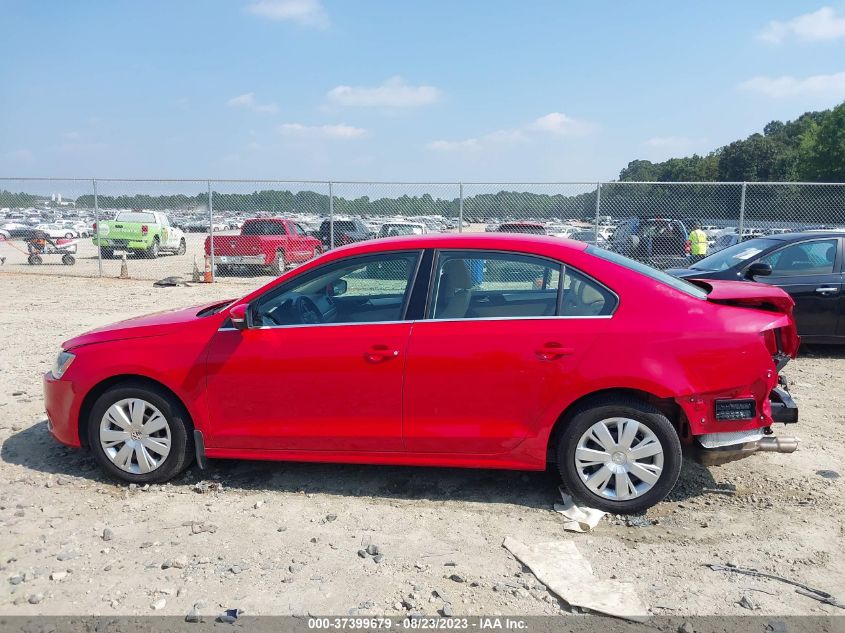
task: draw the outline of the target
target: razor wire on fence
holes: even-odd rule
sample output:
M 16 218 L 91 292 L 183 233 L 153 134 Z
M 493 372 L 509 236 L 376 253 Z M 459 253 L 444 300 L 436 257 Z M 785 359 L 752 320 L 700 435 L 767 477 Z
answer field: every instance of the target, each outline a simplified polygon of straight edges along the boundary
M 804 230 L 821 230 L 845 227 L 845 183 L 725 183 L 703 182 L 509 183 L 419 183 L 202 180 L 0 179 L 0 271 L 156 279 L 173 276 L 188 280 L 260 283 L 337 246 L 372 238 L 445 232 L 511 232 L 553 235 L 594 244 L 660 268 L 684 266 L 705 255 L 755 237 Z

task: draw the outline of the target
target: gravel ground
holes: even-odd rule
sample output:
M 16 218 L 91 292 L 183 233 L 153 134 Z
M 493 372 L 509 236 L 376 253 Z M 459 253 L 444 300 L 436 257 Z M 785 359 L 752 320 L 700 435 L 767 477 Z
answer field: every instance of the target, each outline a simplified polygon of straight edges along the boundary
M 0 276 L 3 307 L 0 313 L 0 514 L 0 614 L 187 614 L 195 603 L 206 616 L 235 606 L 251 614 L 434 614 L 445 609 L 457 614 L 566 614 L 570 612 L 500 545 L 507 535 L 528 544 L 572 538 L 598 575 L 632 582 L 652 613 L 660 615 L 835 615 L 843 612 L 799 594 L 787 584 L 709 570 L 707 563 L 729 563 L 775 573 L 845 597 L 845 476 L 845 449 L 842 442 L 845 350 L 812 348 L 787 367 L 802 419 L 792 430 L 803 442 L 793 455 L 767 453 L 710 470 L 688 462 L 670 498 L 633 521 L 609 516 L 589 535 L 566 533 L 552 505 L 558 498 L 554 474 L 391 467 L 214 461 L 208 471 L 191 470 L 171 484 L 136 489 L 104 479 L 88 454 L 58 446 L 47 433 L 40 382 L 64 340 L 91 327 L 151 311 L 213 300 L 245 292 L 243 284 L 156 289 L 148 282 L 5 274 Z M 201 493 L 194 489 L 202 479 L 220 484 L 220 490 Z M 374 545 L 381 556 L 358 554 Z

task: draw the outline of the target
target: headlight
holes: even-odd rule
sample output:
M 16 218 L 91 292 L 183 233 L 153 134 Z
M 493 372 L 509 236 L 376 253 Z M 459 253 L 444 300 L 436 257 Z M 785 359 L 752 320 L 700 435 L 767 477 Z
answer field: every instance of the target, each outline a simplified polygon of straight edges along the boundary
M 52 375 L 55 379 L 61 379 L 64 374 L 75 358 L 75 355 L 66 351 L 61 351 L 57 358 L 54 366 L 51 371 Z

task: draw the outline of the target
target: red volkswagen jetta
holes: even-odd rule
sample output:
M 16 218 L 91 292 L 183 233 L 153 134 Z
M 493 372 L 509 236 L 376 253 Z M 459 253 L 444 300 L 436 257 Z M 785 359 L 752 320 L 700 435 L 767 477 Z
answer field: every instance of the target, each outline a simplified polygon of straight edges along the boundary
M 771 437 L 772 423 L 797 421 L 797 409 L 777 372 L 798 347 L 790 297 L 777 288 L 755 283 L 679 280 L 608 251 L 574 241 L 526 235 L 467 234 L 406 237 L 366 242 L 333 250 L 236 301 L 172 311 L 133 319 L 87 333 L 65 342 L 55 367 L 44 379 L 49 428 L 61 443 L 89 448 L 110 475 L 135 483 L 167 481 L 197 460 L 201 468 L 209 457 L 542 470 L 555 461 L 567 488 L 585 504 L 613 512 L 638 512 L 664 499 L 679 477 L 683 445 L 714 464 L 761 450 L 793 451 L 795 439 Z

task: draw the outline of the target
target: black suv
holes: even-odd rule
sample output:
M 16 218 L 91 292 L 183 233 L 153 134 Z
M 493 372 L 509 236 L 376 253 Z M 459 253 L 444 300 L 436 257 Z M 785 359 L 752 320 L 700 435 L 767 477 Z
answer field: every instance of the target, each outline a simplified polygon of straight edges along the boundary
M 689 233 L 683 221 L 666 218 L 655 218 L 647 219 L 631 218 L 622 222 L 615 230 L 610 239 L 610 250 L 660 269 L 685 265 L 687 261 L 687 245 Z
M 376 236 L 365 226 L 361 220 L 355 219 L 336 219 L 333 221 L 334 229 L 334 236 L 333 245 L 338 246 L 366 240 Z M 332 222 L 329 220 L 324 220 L 315 235 L 323 244 L 327 248 L 332 247 L 331 230 L 331 226 Z

